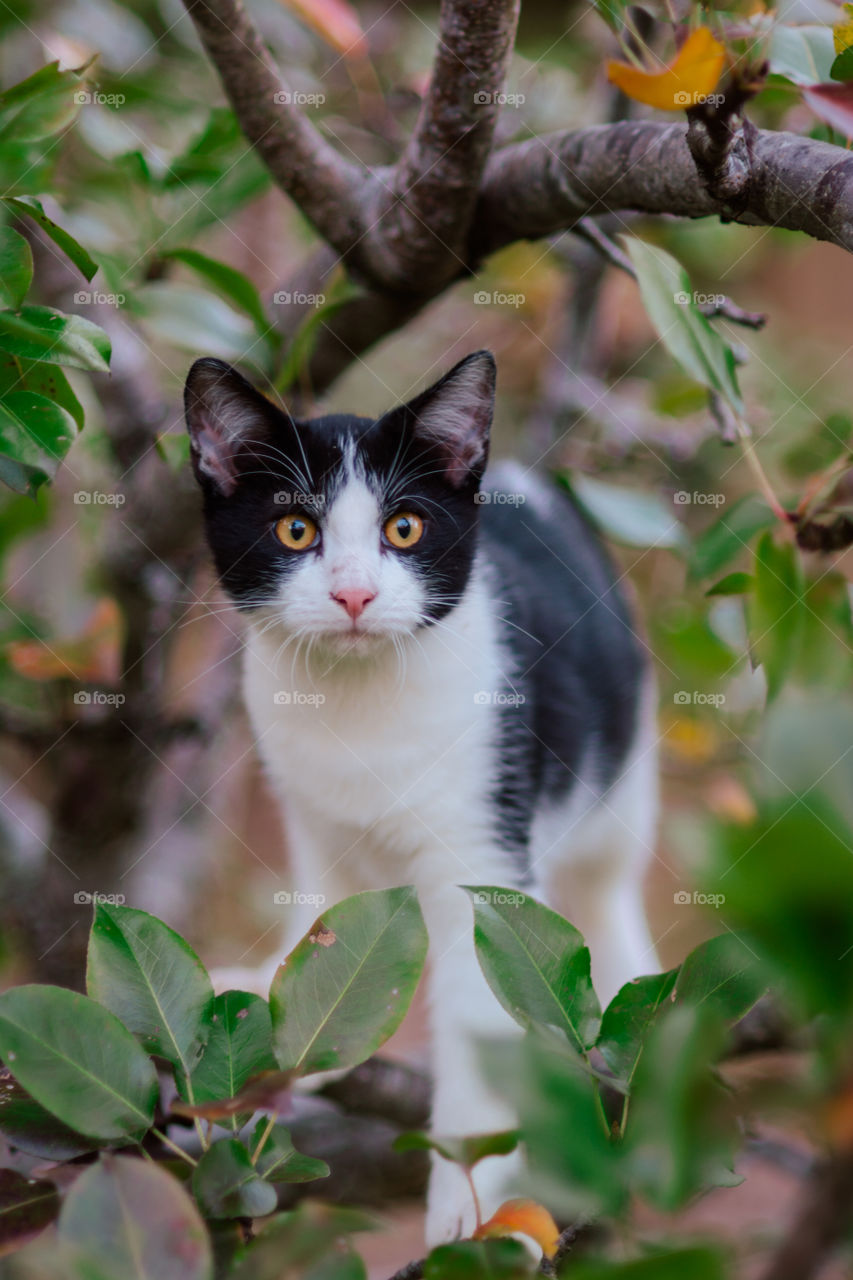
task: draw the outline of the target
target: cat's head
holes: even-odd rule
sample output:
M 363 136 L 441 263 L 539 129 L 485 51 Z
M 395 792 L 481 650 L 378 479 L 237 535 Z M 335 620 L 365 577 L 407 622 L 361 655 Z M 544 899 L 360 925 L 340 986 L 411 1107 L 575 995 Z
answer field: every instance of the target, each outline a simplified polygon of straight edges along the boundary
M 275 614 L 287 631 L 325 639 L 335 651 L 367 651 L 381 638 L 411 634 L 443 616 L 459 601 L 469 579 L 475 551 L 478 488 L 486 463 L 494 397 L 495 363 L 491 353 L 481 350 L 466 357 L 430 388 L 375 420 L 343 414 L 298 421 L 266 399 L 230 366 L 212 358 L 195 361 L 186 380 L 185 402 L 193 468 L 203 493 L 208 540 L 224 587 L 241 608 Z

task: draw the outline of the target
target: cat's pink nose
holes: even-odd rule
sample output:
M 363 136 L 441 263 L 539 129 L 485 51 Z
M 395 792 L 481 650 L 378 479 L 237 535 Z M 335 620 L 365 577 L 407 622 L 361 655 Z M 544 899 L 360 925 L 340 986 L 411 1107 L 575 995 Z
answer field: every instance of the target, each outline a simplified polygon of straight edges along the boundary
M 331 597 L 345 608 L 350 617 L 354 622 L 359 617 L 367 605 L 375 598 L 376 594 L 363 588 L 354 588 L 350 589 L 344 589 L 331 593 Z

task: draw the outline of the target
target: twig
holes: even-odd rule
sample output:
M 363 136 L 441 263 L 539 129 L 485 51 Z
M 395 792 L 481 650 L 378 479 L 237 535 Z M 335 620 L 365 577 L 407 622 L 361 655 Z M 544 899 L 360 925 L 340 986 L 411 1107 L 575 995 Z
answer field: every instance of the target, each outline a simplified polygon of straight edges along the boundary
M 817 1275 L 830 1252 L 848 1234 L 850 1223 L 850 1207 L 853 1200 L 853 1152 L 847 1150 L 834 1153 L 815 1167 L 803 1190 L 799 1206 L 793 1220 L 762 1275 L 760 1280 L 809 1280 Z
M 593 219 L 584 217 L 573 228 L 574 232 L 594 245 L 608 261 L 636 279 L 636 273 L 628 256 L 596 223 Z M 766 323 L 767 315 L 746 311 L 726 297 L 719 294 L 715 302 L 699 304 L 699 308 L 706 317 L 720 316 L 738 324 L 755 329 L 760 329 Z

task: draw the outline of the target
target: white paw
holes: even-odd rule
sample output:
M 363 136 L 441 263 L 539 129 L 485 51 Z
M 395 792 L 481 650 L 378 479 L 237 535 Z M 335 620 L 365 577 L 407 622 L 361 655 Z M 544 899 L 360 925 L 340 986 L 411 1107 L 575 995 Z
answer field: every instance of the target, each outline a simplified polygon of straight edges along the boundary
M 459 1167 L 434 1153 L 429 1183 L 425 1229 L 426 1243 L 429 1249 L 456 1239 L 472 1237 L 477 1225 L 476 1208 L 468 1179 Z M 481 1221 L 486 1222 L 504 1201 L 512 1196 L 522 1165 L 520 1152 L 514 1152 L 508 1156 L 490 1157 L 479 1163 L 472 1172 L 480 1209 Z

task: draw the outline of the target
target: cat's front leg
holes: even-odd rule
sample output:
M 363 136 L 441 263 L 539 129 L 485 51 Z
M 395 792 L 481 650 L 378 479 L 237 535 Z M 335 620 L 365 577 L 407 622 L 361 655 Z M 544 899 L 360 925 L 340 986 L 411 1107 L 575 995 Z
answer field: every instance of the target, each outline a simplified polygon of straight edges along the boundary
M 515 1128 L 516 1120 L 509 1105 L 486 1086 L 480 1062 L 481 1041 L 521 1034 L 520 1029 L 498 1002 L 482 974 L 474 949 L 472 908 L 466 893 L 453 884 L 438 889 L 420 888 L 420 898 L 430 936 L 430 992 L 434 1089 L 431 1129 L 437 1139 Z M 434 1154 L 428 1192 L 426 1237 L 429 1247 L 460 1237 L 471 1236 L 477 1224 L 476 1208 L 468 1180 L 459 1168 Z M 516 1155 L 489 1157 L 474 1168 L 473 1178 L 482 1219 L 486 1220 L 512 1192 L 512 1183 L 519 1170 L 520 1158 Z

